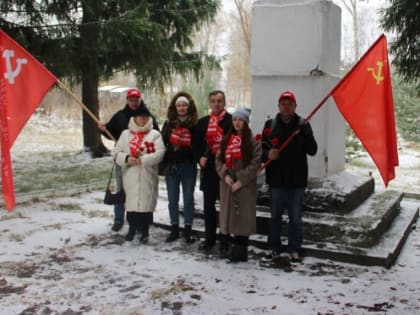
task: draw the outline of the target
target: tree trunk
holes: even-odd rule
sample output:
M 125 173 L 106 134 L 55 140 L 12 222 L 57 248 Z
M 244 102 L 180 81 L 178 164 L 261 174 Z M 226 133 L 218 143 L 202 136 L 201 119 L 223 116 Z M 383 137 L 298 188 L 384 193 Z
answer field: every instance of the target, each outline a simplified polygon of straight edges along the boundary
M 81 55 L 80 55 L 82 83 L 82 101 L 86 106 L 95 116 L 99 118 L 98 86 L 99 82 L 99 75 L 97 59 L 98 47 L 98 40 L 97 9 L 95 0 L 91 1 L 83 1 L 83 23 L 80 27 L 80 49 Z M 96 123 L 87 113 L 83 111 L 83 143 L 86 150 L 90 151 L 93 157 L 100 157 L 108 152 L 107 148 L 102 144 L 101 135 Z

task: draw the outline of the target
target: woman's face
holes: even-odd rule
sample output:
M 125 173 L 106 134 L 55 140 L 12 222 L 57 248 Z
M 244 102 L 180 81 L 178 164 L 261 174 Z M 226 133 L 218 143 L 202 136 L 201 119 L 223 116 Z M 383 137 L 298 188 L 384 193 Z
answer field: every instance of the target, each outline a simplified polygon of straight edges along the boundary
M 243 128 L 244 124 L 244 120 L 238 117 L 234 117 L 233 119 L 232 117 L 232 122 L 234 130 L 238 133 L 242 133 Z
M 140 127 L 144 127 L 147 123 L 149 119 L 149 116 L 134 116 L 134 122 Z
M 182 116 L 184 116 L 188 114 L 188 104 L 182 101 L 180 101 L 175 104 L 177 115 Z

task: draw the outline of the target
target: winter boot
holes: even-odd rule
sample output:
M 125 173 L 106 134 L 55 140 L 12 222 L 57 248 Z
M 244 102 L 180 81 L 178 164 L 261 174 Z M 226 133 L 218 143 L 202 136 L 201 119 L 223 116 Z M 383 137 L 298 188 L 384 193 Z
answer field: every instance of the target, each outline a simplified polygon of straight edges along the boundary
M 190 244 L 195 242 L 195 238 L 192 235 L 192 229 L 191 225 L 185 225 L 184 230 L 184 238 L 186 243 Z
M 147 244 L 149 240 L 149 225 L 145 226 L 142 226 L 140 230 L 141 230 L 141 234 L 139 240 L 140 243 L 143 244 Z
M 226 234 L 220 234 L 220 238 L 219 253 L 220 258 L 223 259 L 228 258 L 229 254 L 230 236 Z
M 166 243 L 172 242 L 178 239 L 179 239 L 179 225 L 175 224 L 174 223 L 171 227 L 171 231 L 169 235 L 167 237 L 165 241 Z
M 136 233 L 136 228 L 134 226 L 130 225 L 129 228 L 129 230 L 125 237 L 125 238 L 127 241 L 131 241 L 133 240 Z
M 230 254 L 228 258 L 230 262 L 245 262 L 248 260 L 247 253 L 247 246 L 243 245 L 237 245 L 235 244 L 232 248 Z

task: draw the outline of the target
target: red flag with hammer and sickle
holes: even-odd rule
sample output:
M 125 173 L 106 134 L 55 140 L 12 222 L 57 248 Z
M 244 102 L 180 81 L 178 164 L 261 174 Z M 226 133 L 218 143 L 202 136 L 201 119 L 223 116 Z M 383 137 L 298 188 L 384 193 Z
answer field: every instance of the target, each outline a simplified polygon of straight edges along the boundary
M 387 49 L 387 44 L 385 35 L 381 35 L 354 67 L 340 82 L 331 93 L 340 111 L 363 145 L 372 158 L 378 168 L 386 187 L 389 181 L 395 177 L 395 167 L 399 165 L 398 158 L 393 100 L 391 80 Z
M 47 70 L 44 66 L 22 47 L 0 29 L 0 113 L 1 165 L 3 197 L 6 208 L 10 211 L 15 207 L 15 198 L 12 168 L 10 154 L 10 150 L 15 140 L 31 115 L 39 105 L 48 90 L 57 82 L 57 78 Z

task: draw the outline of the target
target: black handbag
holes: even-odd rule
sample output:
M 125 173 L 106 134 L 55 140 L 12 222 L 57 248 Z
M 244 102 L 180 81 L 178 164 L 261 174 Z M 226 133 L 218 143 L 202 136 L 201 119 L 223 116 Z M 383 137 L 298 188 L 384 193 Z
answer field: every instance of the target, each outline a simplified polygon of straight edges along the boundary
M 107 185 L 104 198 L 104 204 L 111 205 L 120 204 L 124 204 L 125 202 L 125 193 L 123 188 L 121 188 L 121 190 L 117 192 L 112 192 L 110 188 L 110 185 L 115 165 L 115 160 L 114 163 L 112 167 L 110 176 Z
M 158 168 L 158 175 L 161 176 L 167 176 L 171 174 L 172 168 L 172 162 L 168 161 L 163 161 L 159 163 Z

